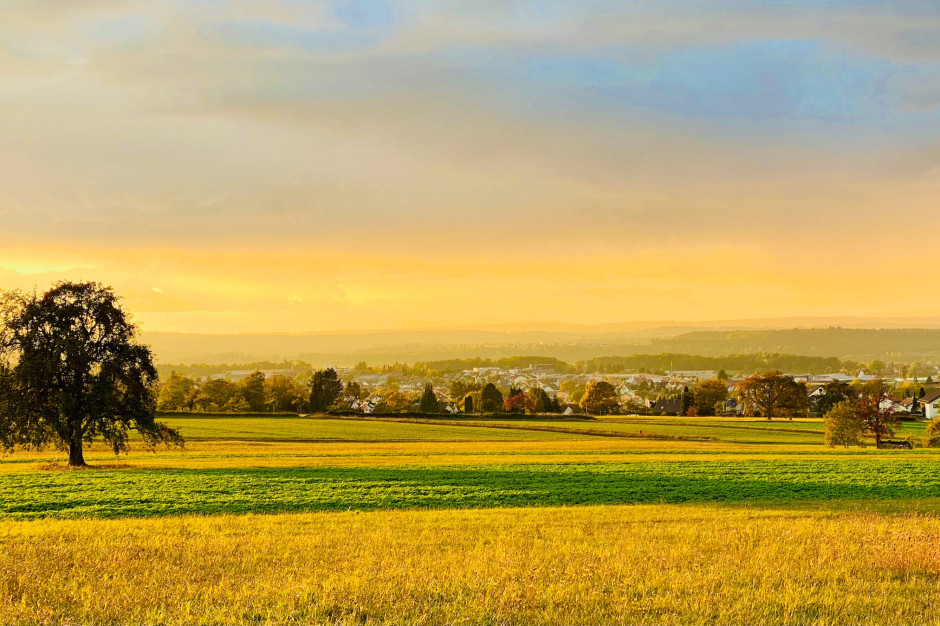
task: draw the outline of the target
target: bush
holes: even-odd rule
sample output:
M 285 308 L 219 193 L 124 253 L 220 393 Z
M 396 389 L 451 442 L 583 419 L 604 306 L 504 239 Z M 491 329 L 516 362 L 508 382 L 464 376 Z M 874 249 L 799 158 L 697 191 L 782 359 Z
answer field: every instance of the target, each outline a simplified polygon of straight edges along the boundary
M 927 447 L 940 447 L 940 418 L 936 418 L 928 422 L 925 430 L 924 445 Z

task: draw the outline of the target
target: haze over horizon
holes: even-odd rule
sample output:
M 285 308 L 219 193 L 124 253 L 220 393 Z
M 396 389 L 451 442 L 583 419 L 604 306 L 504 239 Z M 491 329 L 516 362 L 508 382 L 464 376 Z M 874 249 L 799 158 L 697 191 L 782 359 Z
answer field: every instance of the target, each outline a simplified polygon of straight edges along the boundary
M 59 279 L 100 281 L 113 286 L 145 331 L 216 333 L 308 332 L 569 324 L 598 325 L 663 320 L 709 321 L 796 318 L 932 318 L 940 314 L 940 292 L 928 289 L 940 266 L 930 235 L 940 229 L 940 7 L 930 2 L 690 2 L 537 2 L 441 1 L 227 2 L 84 0 L 49 4 L 8 2 L 0 10 L 0 288 L 43 289 Z

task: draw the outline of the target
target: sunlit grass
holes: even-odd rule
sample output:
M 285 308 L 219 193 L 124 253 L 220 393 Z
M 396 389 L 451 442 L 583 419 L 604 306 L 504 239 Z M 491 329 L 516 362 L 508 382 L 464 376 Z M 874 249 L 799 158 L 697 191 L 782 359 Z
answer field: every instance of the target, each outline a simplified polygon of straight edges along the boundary
M 146 623 L 193 624 L 268 623 L 569 624 L 808 623 L 831 624 L 866 623 L 919 624 L 940 622 L 940 519 L 935 513 L 940 503 L 900 503 L 895 509 L 922 511 L 878 513 L 855 510 L 853 504 L 830 503 L 827 508 L 725 508 L 675 505 L 231 516 L 146 519 L 15 522 L 0 523 L 0 623 Z

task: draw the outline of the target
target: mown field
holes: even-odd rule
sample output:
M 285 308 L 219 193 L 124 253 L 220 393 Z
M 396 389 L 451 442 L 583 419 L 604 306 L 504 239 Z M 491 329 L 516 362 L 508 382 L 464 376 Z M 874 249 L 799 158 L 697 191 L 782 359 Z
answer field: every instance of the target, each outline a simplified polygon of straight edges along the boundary
M 0 458 L 0 623 L 458 623 L 938 623 L 940 614 L 930 599 L 940 588 L 940 450 L 831 449 L 823 446 L 821 421 L 676 418 L 370 420 L 176 414 L 162 417 L 190 438 L 186 448 L 146 452 L 135 442 L 129 455 L 117 457 L 96 445 L 85 454 L 94 469 L 69 472 L 56 451 L 20 452 Z M 898 436 L 919 437 L 924 426 L 910 422 Z

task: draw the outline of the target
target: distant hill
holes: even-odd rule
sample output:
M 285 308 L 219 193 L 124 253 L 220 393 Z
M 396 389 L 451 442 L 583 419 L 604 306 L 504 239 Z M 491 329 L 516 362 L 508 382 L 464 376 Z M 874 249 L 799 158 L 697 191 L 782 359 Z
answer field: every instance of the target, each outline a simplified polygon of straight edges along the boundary
M 865 329 L 828 328 L 822 329 L 708 331 L 693 331 L 673 337 L 651 340 L 651 347 L 654 352 L 672 352 L 713 356 L 754 352 L 797 354 L 810 356 L 835 357 L 860 361 L 876 359 L 887 361 L 923 361 L 940 362 L 940 329 Z
M 371 365 L 475 357 L 496 359 L 523 354 L 558 358 L 569 363 L 599 357 L 621 357 L 630 355 L 671 353 L 707 356 L 766 353 L 829 357 L 859 361 L 878 359 L 886 361 L 940 363 L 940 329 L 897 329 L 826 328 L 702 330 L 677 326 L 606 332 L 481 330 L 444 330 L 310 334 L 207 335 L 175 333 L 144 333 L 143 340 L 152 346 L 159 361 L 165 363 L 227 363 L 266 360 L 300 359 L 314 365 L 351 366 L 362 360 Z

